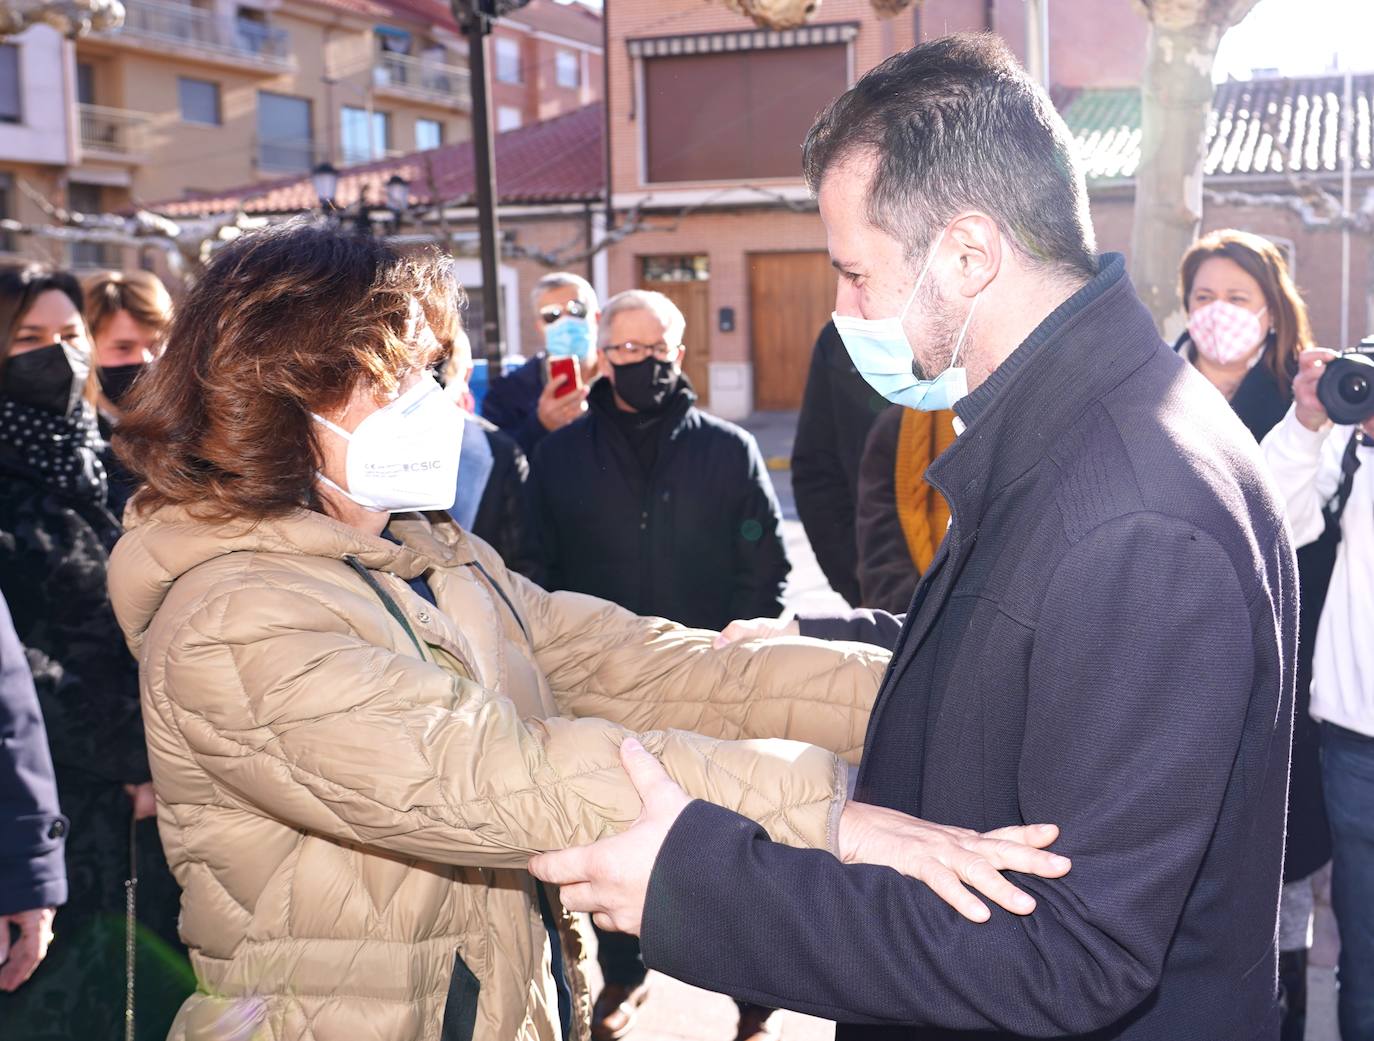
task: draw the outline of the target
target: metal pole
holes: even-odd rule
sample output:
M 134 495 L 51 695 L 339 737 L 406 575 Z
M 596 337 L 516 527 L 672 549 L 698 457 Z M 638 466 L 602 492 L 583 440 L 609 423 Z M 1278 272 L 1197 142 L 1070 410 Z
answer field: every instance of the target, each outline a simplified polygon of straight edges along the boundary
M 1048 91 L 1050 87 L 1049 52 L 1049 0 L 1025 0 L 1027 10 L 1026 14 L 1027 72 Z
M 500 243 L 496 206 L 495 173 L 492 152 L 490 85 L 485 53 L 485 38 L 491 28 L 489 17 L 475 10 L 471 0 L 452 0 L 453 12 L 468 39 L 471 92 L 475 183 L 482 279 L 483 335 L 484 350 L 488 363 L 488 380 L 493 381 L 501 375 L 504 351 L 500 317 L 499 253 Z
M 1341 147 L 1343 167 L 1342 206 L 1342 216 L 1345 222 L 1341 235 L 1341 315 L 1339 348 L 1344 349 L 1352 345 L 1350 334 L 1351 274 L 1351 236 L 1348 222 L 1352 216 L 1352 173 L 1353 151 L 1353 73 L 1346 68 L 1342 109 Z
M 615 214 L 612 190 L 612 120 L 609 67 L 611 54 L 609 30 L 609 4 L 602 4 L 602 63 L 603 67 L 602 80 L 603 153 L 604 177 L 605 230 L 608 234 L 615 227 Z

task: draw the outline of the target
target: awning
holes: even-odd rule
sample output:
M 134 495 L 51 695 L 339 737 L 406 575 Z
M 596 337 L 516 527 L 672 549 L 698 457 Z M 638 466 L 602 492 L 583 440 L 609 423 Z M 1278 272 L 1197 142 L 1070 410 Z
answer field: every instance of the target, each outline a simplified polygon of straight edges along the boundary
M 838 44 L 851 42 L 858 34 L 859 22 L 845 22 L 810 25 L 788 30 L 750 30 L 627 39 L 627 46 L 631 58 L 645 58 Z

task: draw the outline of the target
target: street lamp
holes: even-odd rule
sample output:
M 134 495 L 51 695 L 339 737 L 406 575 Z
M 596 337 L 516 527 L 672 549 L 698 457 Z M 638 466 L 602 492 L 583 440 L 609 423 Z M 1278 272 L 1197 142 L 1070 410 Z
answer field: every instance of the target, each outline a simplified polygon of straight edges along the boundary
M 311 174 L 312 183 L 322 210 L 328 212 L 334 210 L 339 177 L 338 172 L 332 164 L 327 162 L 316 165 Z
M 393 174 L 385 184 L 385 194 L 388 206 L 396 215 L 399 224 L 400 215 L 408 208 L 410 183 L 398 174 Z

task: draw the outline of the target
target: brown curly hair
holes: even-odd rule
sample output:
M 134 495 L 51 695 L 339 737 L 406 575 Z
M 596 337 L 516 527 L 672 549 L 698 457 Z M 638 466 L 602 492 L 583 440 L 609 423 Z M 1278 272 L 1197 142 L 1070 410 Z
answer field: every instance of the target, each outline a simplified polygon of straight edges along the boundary
M 414 302 L 442 345 L 449 342 L 465 299 L 450 258 L 436 251 L 404 256 L 382 241 L 299 219 L 236 240 L 219 252 L 176 310 L 164 353 L 144 376 L 112 439 L 119 457 L 143 480 L 133 504 L 142 512 L 173 504 L 206 521 L 263 520 L 304 508 L 322 510 L 315 479 L 322 460 L 312 414 L 342 409 L 357 386 L 371 387 L 380 396 L 394 391 L 403 376 L 430 360 L 417 358 Z

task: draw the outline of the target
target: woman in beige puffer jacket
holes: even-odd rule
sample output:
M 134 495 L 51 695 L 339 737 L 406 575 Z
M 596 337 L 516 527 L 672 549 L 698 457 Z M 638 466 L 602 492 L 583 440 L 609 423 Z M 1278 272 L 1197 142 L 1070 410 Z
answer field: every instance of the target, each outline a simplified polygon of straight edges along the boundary
M 640 801 L 619 763 L 618 746 L 632 729 L 689 793 L 754 817 L 781 843 L 835 849 L 847 773 L 839 754 L 856 759 L 886 655 L 857 645 L 746 645 L 715 652 L 711 637 L 573 593 L 549 594 L 504 568 L 495 553 L 445 519 L 359 508 L 348 490 L 357 444 L 322 434 L 315 413 L 352 432 L 441 360 L 442 323 L 458 309 L 449 265 L 439 257 L 405 260 L 378 242 L 296 223 L 228 245 L 181 305 L 165 356 L 135 389 L 117 440 L 120 453 L 144 480 L 110 567 L 112 602 L 140 664 L 146 729 L 166 854 L 183 891 L 181 927 L 200 983 L 171 1030 L 175 1041 L 554 1041 L 559 1033 L 551 904 L 524 869 L 529 854 L 592 840 L 632 823 Z M 585 997 L 573 1031 L 585 1029 Z

